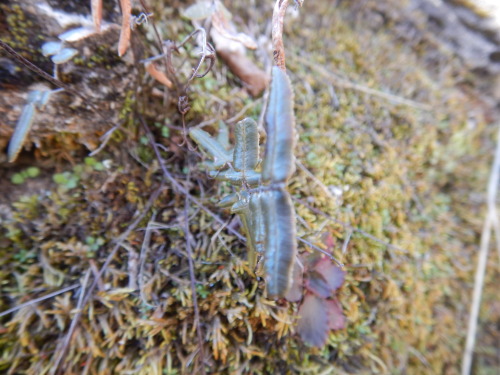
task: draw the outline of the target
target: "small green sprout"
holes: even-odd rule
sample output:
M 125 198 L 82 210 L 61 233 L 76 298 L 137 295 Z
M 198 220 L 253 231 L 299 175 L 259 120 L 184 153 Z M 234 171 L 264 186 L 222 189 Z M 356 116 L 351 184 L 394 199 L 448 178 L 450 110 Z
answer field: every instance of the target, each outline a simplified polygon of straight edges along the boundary
M 65 172 L 61 173 L 58 173 L 53 175 L 53 181 L 59 185 L 63 188 L 68 190 L 73 189 L 77 187 L 80 180 L 79 176 L 70 172 Z
M 17 252 L 13 255 L 13 259 L 21 263 L 29 263 L 32 259 L 36 258 L 36 254 L 34 251 L 30 251 L 25 249 L 21 249 L 21 250 Z
M 29 178 L 33 178 L 37 177 L 40 173 L 40 169 L 37 167 L 29 167 L 21 172 L 13 174 L 11 178 L 11 182 L 18 185 L 22 184 Z
M 97 237 L 87 236 L 85 240 L 85 242 L 89 247 L 89 257 L 93 257 L 94 255 L 105 242 L 104 238 L 100 237 Z
M 94 170 L 99 171 L 103 171 L 105 168 L 103 164 L 92 157 L 86 157 L 84 160 L 85 164 L 88 166 L 92 167 Z
M 14 184 L 20 185 L 20 184 L 24 183 L 25 179 L 21 173 L 15 173 L 11 178 L 11 182 Z

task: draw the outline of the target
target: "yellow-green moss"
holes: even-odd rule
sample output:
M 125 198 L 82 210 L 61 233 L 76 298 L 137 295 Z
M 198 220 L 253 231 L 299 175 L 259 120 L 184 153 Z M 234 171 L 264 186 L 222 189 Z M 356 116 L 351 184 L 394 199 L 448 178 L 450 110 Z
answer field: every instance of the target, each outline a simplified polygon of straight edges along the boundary
M 323 233 L 329 231 L 335 240 L 334 255 L 346 264 L 347 281 L 338 294 L 347 318 L 347 329 L 331 333 L 325 348 L 307 348 L 292 332 L 297 305 L 263 298 L 264 284 L 245 263 L 245 246 L 193 203 L 186 213 L 184 196 L 168 182 L 149 213 L 123 243 L 81 319 L 65 360 L 66 374 L 81 373 L 86 366 L 99 373 L 176 374 L 193 373 L 197 360 L 198 346 L 188 268 L 184 217 L 189 216 L 197 294 L 209 373 L 391 373 L 395 374 L 456 373 L 460 362 L 482 209 L 470 196 L 484 193 L 492 144 L 488 141 L 493 131 L 458 83 L 467 73 L 449 56 L 449 69 L 437 72 L 424 55 L 432 46 L 411 48 L 403 44 L 391 28 L 367 29 L 358 11 L 343 3 L 334 9 L 329 2 L 305 2 L 299 22 L 285 21 L 287 64 L 295 91 L 298 140 L 296 158 L 317 178 L 313 181 L 300 167 L 288 186 L 291 194 L 324 213 L 320 215 L 297 202 L 298 232 L 321 247 Z M 228 187 L 208 179 L 195 167 L 199 160 L 183 143 L 182 134 L 164 125 L 183 126 L 175 104 L 165 108 L 161 99 L 138 100 L 131 91 L 120 108 L 125 129 L 116 131 L 106 150 L 91 160 L 82 158 L 73 166 L 56 171 L 46 193 L 28 196 L 12 203 L 13 215 L 0 232 L 0 270 L 2 294 L 0 305 L 2 311 L 54 289 L 78 282 L 89 267 L 102 265 L 120 235 L 135 218 L 164 177 L 141 127 L 131 118 L 135 104 L 146 113 L 157 142 L 162 144 L 169 172 L 198 199 L 225 220 L 230 216 L 215 206 L 217 199 L 228 192 Z M 2 320 L 0 369 L 32 374 L 51 367 L 52 355 L 74 316 L 78 295 L 69 293 L 24 309 Z M 215 80 L 210 73 L 205 79 L 195 79 L 189 92 L 191 111 L 185 116 L 188 126 L 219 117 L 227 120 L 252 100 L 229 79 Z M 315 65 L 353 83 L 430 105 L 430 111 L 395 103 L 378 96 L 333 85 L 341 107 L 333 109 L 330 83 L 315 70 Z M 141 251 L 145 251 L 143 294 L 130 285 Z M 149 220 L 163 225 L 152 230 L 149 245 L 141 249 Z M 494 285 L 486 285 L 485 306 L 495 299 Z M 253 21 L 263 26 L 270 17 L 270 7 Z M 258 118 L 260 105 L 254 106 L 245 114 Z M 170 30 L 186 30 L 173 20 Z M 307 65 L 297 56 L 306 56 L 311 64 Z M 103 171 L 105 158 L 113 162 Z M 350 235 L 345 254 L 340 251 Z M 123 149 L 124 139 L 133 147 Z M 185 182 L 188 170 L 192 180 Z

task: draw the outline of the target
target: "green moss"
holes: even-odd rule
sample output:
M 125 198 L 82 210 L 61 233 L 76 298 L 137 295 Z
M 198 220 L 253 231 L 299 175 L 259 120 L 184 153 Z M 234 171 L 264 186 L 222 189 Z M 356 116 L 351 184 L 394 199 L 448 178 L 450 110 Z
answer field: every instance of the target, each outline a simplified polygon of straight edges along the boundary
M 29 194 L 9 204 L 12 213 L 0 230 L 0 310 L 4 310 L 62 287 L 82 282 L 87 270 L 101 267 L 118 243 L 119 247 L 85 309 L 64 362 L 68 373 L 114 368 L 118 372 L 181 374 L 195 372 L 199 355 L 197 330 L 202 328 L 209 373 L 320 373 L 324 372 L 399 373 L 411 374 L 457 372 L 463 341 L 477 239 L 481 226 L 482 209 L 468 197 L 481 193 L 486 182 L 492 131 L 478 114 L 473 128 L 469 124 L 470 115 L 479 110 L 459 86 L 467 74 L 452 60 L 438 75 L 425 54 L 433 45 L 410 47 L 401 44 L 389 25 L 375 31 L 356 19 L 366 14 L 348 4 L 306 3 L 299 22 L 285 22 L 287 65 L 294 87 L 298 138 L 296 156 L 315 178 L 298 168 L 288 187 L 292 194 L 322 212 L 323 216 L 296 202 L 298 232 L 317 245 L 326 248 L 322 235 L 331 233 L 334 255 L 346 264 L 347 281 L 337 294 L 349 322 L 344 330 L 332 332 L 323 348 L 305 347 L 292 332 L 298 305 L 281 301 L 268 301 L 264 296 L 264 282 L 247 266 L 245 245 L 191 200 L 187 209 L 185 197 L 164 175 L 147 138 L 132 115 L 139 106 L 159 145 L 168 172 L 198 200 L 228 223 L 231 216 L 215 206 L 219 198 L 231 192 L 230 186 L 209 180 L 196 164 L 200 161 L 193 150 L 183 145 L 182 124 L 174 99 L 166 108 L 162 97 L 138 97 L 130 90 L 120 108 L 121 127 L 114 132 L 106 148 L 95 156 L 75 155 L 74 166 L 57 165 L 51 183 L 41 194 Z M 50 356 L 62 342 L 77 308 L 78 290 L 41 302 L 2 319 L 0 368 L 30 374 L 52 365 Z M 219 119 L 229 119 L 254 101 L 235 82 L 234 78 L 218 75 L 194 80 L 188 93 L 191 109 L 186 116 L 187 127 L 209 120 L 215 130 Z M 333 84 L 340 108 L 332 106 L 330 82 L 317 71 L 318 66 L 354 83 L 432 105 L 431 112 L 395 103 L 378 96 Z M 190 243 L 194 256 L 195 289 L 201 318 L 200 326 L 195 323 L 186 242 L 185 217 L 189 218 Z M 149 212 L 124 238 L 120 236 L 136 220 L 161 182 L 165 185 Z M 188 27 L 178 22 L 170 9 L 169 37 L 181 40 Z M 107 52 L 97 50 L 96 56 L 76 62 L 91 66 L 108 66 Z M 30 168 L 16 177 L 23 188 L 28 177 L 38 181 L 43 176 Z M 485 295 L 485 307 L 496 298 L 495 285 L 488 280 Z M 259 119 L 261 101 L 244 114 Z M 257 14 L 256 24 L 265 25 L 271 14 Z M 152 11 L 159 20 L 168 11 L 160 6 Z M 495 312 L 484 311 L 484 318 L 494 322 Z M 307 56 L 310 66 L 296 56 Z M 197 61 L 194 52 L 186 61 Z M 326 27 L 316 27 L 326 19 Z

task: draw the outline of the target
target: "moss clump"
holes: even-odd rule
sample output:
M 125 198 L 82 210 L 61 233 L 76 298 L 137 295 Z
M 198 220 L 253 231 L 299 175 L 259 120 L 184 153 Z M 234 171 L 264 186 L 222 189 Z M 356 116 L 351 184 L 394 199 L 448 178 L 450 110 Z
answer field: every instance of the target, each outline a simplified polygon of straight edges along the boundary
M 200 372 L 198 333 L 201 329 L 206 368 L 208 373 L 406 373 L 457 373 L 463 344 L 475 253 L 483 214 L 480 203 L 473 198 L 484 192 L 492 146 L 492 132 L 483 113 L 477 109 L 474 88 L 463 89 L 461 80 L 469 74 L 450 56 L 442 55 L 424 40 L 413 48 L 403 44 L 390 23 L 374 28 L 369 10 L 361 11 L 349 3 L 334 8 L 329 4 L 306 2 L 298 23 L 285 22 L 288 69 L 295 89 L 298 141 L 296 152 L 300 165 L 288 188 L 296 200 L 299 234 L 318 246 L 329 249 L 346 265 L 347 281 L 337 294 L 347 317 L 347 329 L 332 333 L 325 348 L 307 348 L 293 333 L 297 305 L 264 298 L 264 285 L 245 261 L 245 247 L 231 231 L 239 229 L 215 203 L 230 191 L 227 185 L 215 183 L 196 167 L 201 158 L 183 142 L 182 121 L 174 102 L 151 96 L 138 97 L 130 90 L 121 112 L 125 125 L 114 133 L 106 149 L 93 158 L 74 155 L 74 167 L 55 162 L 52 150 L 44 147 L 45 156 L 56 166 L 45 188 L 8 204 L 10 212 L 0 231 L 0 311 L 64 287 L 83 283 L 88 273 L 87 291 L 97 271 L 107 261 L 106 270 L 97 280 L 93 297 L 85 307 L 60 369 L 67 374 L 93 373 L 184 374 Z M 77 310 L 81 287 L 0 318 L 0 369 L 15 373 L 38 374 L 51 369 Z M 187 126 L 230 118 L 246 107 L 248 115 L 258 118 L 260 105 L 250 106 L 251 100 L 232 78 L 220 74 L 194 81 L 189 93 L 192 109 L 185 118 Z M 201 320 L 196 323 L 189 269 L 187 238 L 193 255 L 195 290 Z M 258 13 L 243 7 L 240 12 L 262 26 L 270 17 L 270 8 Z M 430 110 L 395 103 L 379 92 L 424 103 Z M 490 274 L 483 303 L 488 307 L 496 297 Z M 146 134 L 133 116 L 137 107 L 152 132 Z M 174 19 L 167 28 L 175 37 L 187 27 Z M 438 55 L 448 68 L 438 72 L 429 58 Z M 149 136 L 154 136 L 164 163 L 157 161 Z M 492 307 L 481 318 L 490 323 L 499 317 Z M 153 9 L 155 16 L 176 13 L 170 8 Z M 182 189 L 204 206 L 185 199 Z M 338 85 L 339 79 L 356 85 Z M 486 367 L 490 365 L 488 357 L 481 357 Z M 224 230 L 219 222 L 230 222 Z
M 43 70 L 49 71 L 53 68 L 49 59 L 40 54 L 40 47 L 44 40 L 44 35 L 38 24 L 34 22 L 31 16 L 23 10 L 21 6 L 17 4 L 10 5 L 4 4 L 0 4 L 0 21 L 2 25 L 0 28 L 0 38 L 22 56 L 33 62 Z M 19 85 L 23 83 L 26 84 L 30 83 L 34 80 L 33 76 L 22 70 L 16 67 L 13 77 L 6 76 L 2 78 L 0 82 L 5 80 L 6 82 Z

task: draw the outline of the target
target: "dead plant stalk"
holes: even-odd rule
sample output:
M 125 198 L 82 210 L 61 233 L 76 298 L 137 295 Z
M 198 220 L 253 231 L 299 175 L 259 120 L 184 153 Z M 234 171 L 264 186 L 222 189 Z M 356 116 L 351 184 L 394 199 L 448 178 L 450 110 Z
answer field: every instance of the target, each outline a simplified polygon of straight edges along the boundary
M 477 332 L 478 320 L 485 275 L 487 266 L 487 262 L 491 236 L 491 232 L 498 219 L 495 201 L 497 197 L 500 172 L 500 124 L 498 129 L 496 149 L 487 190 L 487 213 L 482 231 L 474 286 L 472 298 L 472 303 L 470 312 L 466 342 L 462 363 L 462 375 L 469 375 L 471 372 L 472 363 Z

